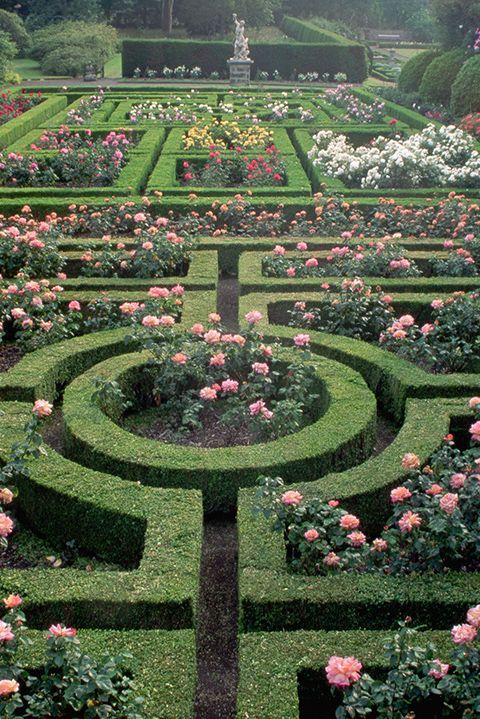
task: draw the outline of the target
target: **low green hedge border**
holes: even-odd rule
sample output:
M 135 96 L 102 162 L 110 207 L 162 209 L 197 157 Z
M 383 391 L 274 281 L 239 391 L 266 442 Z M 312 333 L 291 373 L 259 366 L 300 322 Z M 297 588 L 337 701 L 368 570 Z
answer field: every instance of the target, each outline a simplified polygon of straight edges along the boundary
M 267 255 L 272 253 L 271 252 L 243 252 L 239 258 L 238 273 L 241 294 L 260 292 L 272 293 L 277 291 L 282 292 L 319 292 L 321 284 L 326 282 L 333 287 L 339 287 L 345 277 L 328 276 L 315 278 L 285 278 L 265 277 L 262 272 L 262 260 Z M 467 291 L 479 289 L 480 283 L 480 277 L 424 277 L 400 278 L 364 277 L 365 284 L 379 286 L 390 292 L 400 292 L 418 293 L 425 292 L 431 294 L 447 293 L 459 290 Z M 439 249 L 435 252 L 415 250 L 409 243 L 409 257 L 425 270 L 428 266 L 428 259 L 435 255 L 441 258 L 445 252 Z M 311 250 L 309 254 L 325 260 L 329 250 L 315 251 L 312 244 L 307 242 Z M 299 252 L 293 252 L 287 256 L 299 257 Z M 342 244 L 340 238 L 337 244 Z M 329 265 L 325 263 L 327 271 Z
M 83 651 L 100 660 L 106 652 L 116 655 L 126 651 L 134 656 L 127 663 L 127 667 L 132 671 L 137 695 L 145 698 L 144 710 L 147 719 L 193 719 L 196 681 L 195 635 L 190 630 L 173 631 L 156 630 L 144 631 L 80 630 L 79 635 Z M 32 642 L 32 646 L 22 652 L 22 659 L 33 667 L 42 666 L 45 656 L 45 632 L 31 630 L 27 632 L 27 636 Z
M 359 630 L 346 632 L 326 631 L 267 632 L 241 636 L 239 641 L 240 671 L 237 705 L 237 719 L 300 719 L 303 715 L 299 705 L 302 700 L 302 689 L 312 681 L 321 687 L 323 698 L 315 705 L 322 719 L 334 719 L 333 709 L 330 705 L 330 691 L 325 682 L 324 668 L 331 655 L 349 656 L 353 655 L 361 660 L 367 671 L 375 674 L 388 668 L 383 653 L 383 643 L 392 634 L 377 631 Z M 429 632 L 420 634 L 419 643 L 433 641 L 438 646 L 440 658 L 447 659 L 451 649 L 451 640 L 446 632 Z M 456 619 L 461 622 L 461 615 Z
M 125 567 L 124 571 L 85 571 L 66 568 L 61 570 L 50 569 L 2 570 L 0 585 L 5 594 L 17 592 L 23 595 L 31 626 L 41 626 L 42 622 L 64 620 L 88 627 L 156 627 L 179 628 L 192 626 L 196 612 L 203 519 L 202 500 L 199 492 L 176 490 L 157 490 L 126 482 L 117 477 L 79 466 L 48 447 L 48 455 L 29 462 L 30 477 L 19 480 L 18 511 L 33 530 L 59 546 L 73 539 L 79 550 Z M 0 419 L 0 461 L 6 461 L 12 443 L 21 439 L 23 426 L 31 414 L 31 404 L 11 402 L 2 404 L 3 415 Z
M 350 466 L 368 456 L 373 445 L 376 419 L 376 401 L 358 374 L 336 363 L 319 361 L 318 376 L 325 395 L 320 400 L 320 409 L 323 413 L 317 421 L 298 432 L 272 442 L 250 446 L 221 448 L 208 450 L 162 443 L 133 435 L 111 421 L 91 399 L 92 389 L 91 378 L 99 375 L 116 380 L 127 389 L 142 366 L 148 359 L 148 355 L 134 354 L 115 358 L 96 365 L 73 381 L 65 390 L 63 410 L 65 441 L 65 449 L 69 457 L 82 464 L 105 471 L 112 471 L 128 479 L 163 487 L 172 486 L 203 489 L 205 511 L 227 511 L 235 505 L 238 487 L 254 484 L 259 474 L 275 472 L 292 479 L 300 473 L 307 479 L 319 476 L 329 471 Z M 334 437 L 325 429 L 335 421 L 341 429 Z M 296 356 L 294 350 L 284 351 L 286 361 Z
M 6 148 L 31 130 L 37 127 L 44 121 L 67 106 L 67 98 L 63 95 L 57 95 L 45 99 L 37 105 L 19 116 L 6 123 L 0 129 L 0 149 Z M 38 93 L 38 88 L 34 91 Z
M 480 573 L 450 573 L 446 575 L 416 575 L 397 577 L 355 574 L 312 577 L 292 573 L 287 564 L 283 536 L 271 533 L 267 519 L 253 515 L 254 491 L 245 489 L 240 491 L 238 509 L 241 624 L 244 631 L 292 629 L 354 629 L 362 626 L 387 629 L 398 616 L 412 615 L 416 621 L 433 628 L 447 628 L 471 606 L 477 603 L 480 590 Z M 296 482 L 294 486 L 306 496 L 319 496 L 325 499 L 339 498 L 343 505 L 358 514 L 366 530 L 373 533 L 380 530 L 389 512 L 389 490 L 403 480 L 405 473 L 401 466 L 403 453 L 413 451 L 425 462 L 450 429 L 452 418 L 455 423 L 470 416 L 467 397 L 453 400 L 408 400 L 404 425 L 394 441 L 381 455 L 343 473 L 330 475 L 308 484 Z
M 126 328 L 121 328 L 92 333 L 54 344 L 27 354 L 20 362 L 7 373 L 0 374 L 0 399 L 7 400 L 33 401 L 44 398 L 52 402 L 57 396 L 57 387 L 64 386 L 80 373 L 95 364 L 116 354 L 120 354 L 126 350 L 125 341 Z M 186 295 L 181 325 L 187 327 L 194 322 L 206 321 L 209 313 L 216 310 L 216 293 L 212 291 L 190 293 L 191 302 Z M 69 292 L 65 291 L 62 296 L 64 303 L 74 299 L 86 303 L 98 297 L 98 291 Z M 146 299 L 146 292 L 113 292 L 108 293 L 114 301 L 140 301 Z

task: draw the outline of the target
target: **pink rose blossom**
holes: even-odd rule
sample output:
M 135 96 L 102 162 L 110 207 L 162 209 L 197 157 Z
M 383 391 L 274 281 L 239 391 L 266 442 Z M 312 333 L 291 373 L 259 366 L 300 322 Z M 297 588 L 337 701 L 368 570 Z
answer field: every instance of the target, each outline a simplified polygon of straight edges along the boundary
M 32 413 L 39 417 L 46 417 L 52 415 L 53 405 L 45 400 L 40 399 L 35 401 L 32 409 Z
M 273 250 L 273 254 L 274 254 L 278 256 L 283 256 L 285 253 L 286 252 L 285 247 L 284 247 L 280 245 L 276 245 Z
M 387 541 L 381 538 L 377 538 L 373 540 L 372 545 L 372 550 L 382 552 L 382 551 L 386 551 L 388 549 L 388 545 Z
M 301 241 L 297 243 L 296 248 L 299 251 L 303 252 L 307 250 L 308 248 L 308 247 L 307 243 Z
M 436 659 L 432 661 L 436 666 L 429 671 L 429 675 L 438 680 L 442 679 L 448 672 L 450 667 L 449 664 L 443 663 L 440 660 Z
M 181 365 L 185 365 L 188 359 L 188 358 L 184 353 L 180 352 L 178 352 L 171 357 L 171 359 L 174 364 Z
M 313 257 L 306 260 L 305 265 L 305 267 L 310 268 L 314 268 L 318 267 L 319 262 L 318 261 L 316 258 Z
M 442 496 L 440 500 L 439 505 L 442 511 L 446 512 L 448 514 L 453 514 L 458 504 L 459 498 L 457 494 L 453 493 L 447 493 Z
M 391 491 L 390 496 L 392 503 L 402 502 L 411 497 L 413 495 L 408 488 L 403 486 L 395 488 Z
M 177 284 L 171 288 L 171 293 L 175 296 L 180 296 L 184 295 L 185 291 L 184 287 L 179 284 Z
M 427 494 L 431 496 L 437 496 L 437 495 L 442 493 L 443 490 L 440 484 L 434 483 L 426 490 L 426 494 Z
M 3 599 L 4 606 L 8 609 L 12 609 L 17 607 L 21 605 L 23 600 L 22 599 L 20 595 L 16 594 L 10 594 L 9 596 Z
M 402 468 L 407 470 L 418 469 L 420 466 L 420 459 L 416 454 L 412 453 L 407 453 L 403 456 L 401 464 Z
M 480 627 L 480 604 L 474 607 L 470 608 L 467 613 L 467 622 L 478 630 Z
M 5 621 L 0 621 L 0 642 L 12 641 L 15 637 L 10 624 L 3 622 Z
M 162 299 L 168 298 L 170 293 L 168 289 L 160 287 L 154 286 L 149 289 L 148 294 L 150 297 L 155 298 L 164 298 Z
M 78 301 L 74 300 L 72 300 L 68 305 L 68 309 L 71 311 L 80 311 L 81 307 L 80 303 Z
M 209 323 L 210 322 L 216 324 L 220 322 L 221 320 L 221 316 L 217 313 L 210 313 L 208 316 Z
M 436 299 L 432 301 L 431 306 L 434 309 L 441 309 L 444 305 L 444 301 L 440 299 Z
M 366 541 L 366 537 L 364 533 L 360 531 L 353 531 L 346 536 L 354 547 L 361 547 Z
M 142 325 L 146 327 L 155 327 L 160 325 L 160 318 L 156 316 L 151 315 L 147 315 L 143 317 L 142 321 Z
M 6 537 L 10 535 L 13 530 L 14 524 L 12 520 L 9 516 L 4 513 L 0 513 L 0 537 Z
M 202 400 L 211 401 L 216 400 L 217 398 L 217 392 L 214 388 L 210 387 L 205 387 L 200 390 L 199 395 Z
M 326 667 L 326 671 L 327 679 L 330 685 L 341 688 L 350 686 L 359 680 L 362 668 L 362 664 L 353 656 L 345 657 L 331 656 Z
M 162 315 L 160 318 L 160 325 L 163 326 L 170 327 L 174 325 L 175 323 L 175 318 L 169 315 Z
M 217 343 L 221 341 L 221 333 L 216 330 L 212 329 L 207 331 L 204 335 L 204 339 L 207 344 L 212 344 Z
M 57 624 L 56 625 L 52 624 L 49 628 L 48 632 L 51 636 L 56 637 L 65 637 L 72 638 L 76 636 L 77 630 L 73 628 L 69 628 L 64 626 L 65 625 Z
M 469 431 L 471 435 L 471 440 L 476 441 L 480 442 L 480 420 L 474 423 L 470 426 Z
M 236 393 L 238 390 L 239 385 L 238 381 L 230 379 L 225 379 L 227 380 L 222 381 L 221 386 L 222 391 L 226 393 Z
M 0 488 L 0 502 L 7 505 L 11 503 L 12 502 L 14 497 L 13 493 L 10 489 L 5 487 L 6 488 Z
M 20 687 L 17 681 L 12 679 L 2 679 L 0 682 L 0 697 L 8 696 L 19 691 Z
M 418 528 L 422 523 L 422 519 L 418 514 L 413 512 L 410 510 L 405 512 L 399 520 L 398 523 L 401 532 L 405 533 L 409 533 L 413 531 L 413 529 Z
M 252 369 L 254 373 L 259 374 L 265 376 L 269 374 L 269 368 L 268 364 L 264 363 L 256 362 L 252 364 Z
M 299 492 L 295 490 L 288 490 L 282 494 L 281 499 L 282 503 L 287 506 L 296 506 L 300 504 L 303 499 L 303 495 Z
M 480 397 L 476 396 L 473 396 L 469 401 L 469 406 L 472 410 L 476 409 L 476 407 L 480 406 Z
M 259 311 L 252 310 L 245 315 L 245 318 L 248 323 L 252 325 L 255 324 L 261 320 L 263 316 L 262 315 Z
M 339 506 L 340 502 L 337 500 L 333 500 L 335 499 L 328 501 L 328 506 L 332 507 L 330 508 L 335 508 Z
M 301 333 L 296 335 L 293 339 L 294 339 L 294 344 L 298 347 L 302 347 L 307 346 L 310 342 L 310 335 L 308 334 L 303 334 Z
M 309 542 L 314 542 L 320 536 L 318 531 L 316 529 L 312 528 L 313 529 L 307 530 L 304 534 L 304 538 Z
M 451 629 L 451 634 L 454 644 L 467 644 L 472 642 L 476 639 L 477 633 L 477 628 L 467 623 L 456 625 Z
M 339 556 L 335 553 L 331 551 L 324 557 L 323 562 L 326 566 L 331 567 L 336 567 L 340 565 L 341 560 Z
M 464 485 L 466 480 L 466 475 L 462 473 L 456 473 L 452 475 L 450 480 L 450 484 L 452 488 L 457 489 L 463 488 Z
M 195 323 L 191 328 L 191 332 L 194 334 L 198 335 L 202 335 L 204 332 L 204 326 L 200 323 Z
M 360 525 L 360 520 L 355 515 L 351 514 L 346 514 L 341 517 L 339 524 L 342 529 L 357 529 Z
M 225 354 L 220 352 L 214 355 L 210 358 L 209 364 L 210 366 L 219 367 L 224 365 L 225 363 Z

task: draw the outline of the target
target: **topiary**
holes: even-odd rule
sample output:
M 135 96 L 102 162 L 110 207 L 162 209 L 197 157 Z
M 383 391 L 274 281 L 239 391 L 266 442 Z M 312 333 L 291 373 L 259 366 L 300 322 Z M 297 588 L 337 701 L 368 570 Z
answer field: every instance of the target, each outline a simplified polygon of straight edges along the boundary
M 422 99 L 435 103 L 439 103 L 446 106 L 450 104 L 452 85 L 456 78 L 461 68 L 469 56 L 464 48 L 458 48 L 442 54 L 431 62 L 425 70 L 419 90 Z
M 457 76 L 452 86 L 451 99 L 451 108 L 454 114 L 459 116 L 463 116 L 472 112 L 476 112 L 480 111 L 480 56 L 473 56 L 464 64 Z
M 30 46 L 30 39 L 25 27 L 22 19 L 15 13 L 0 9 L 0 30 L 7 33 L 16 45 L 19 53 L 24 55 Z
M 399 89 L 405 92 L 418 92 L 425 72 L 430 63 L 439 55 L 439 50 L 428 50 L 415 55 L 406 62 L 402 69 L 398 79 L 398 85 Z

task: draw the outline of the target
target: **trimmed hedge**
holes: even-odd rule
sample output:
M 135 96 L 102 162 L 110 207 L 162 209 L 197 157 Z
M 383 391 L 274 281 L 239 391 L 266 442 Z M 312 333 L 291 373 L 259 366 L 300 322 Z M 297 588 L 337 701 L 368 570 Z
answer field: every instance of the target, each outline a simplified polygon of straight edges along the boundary
M 438 57 L 439 51 L 435 49 L 422 52 L 411 57 L 403 66 L 398 79 L 398 88 L 404 92 L 418 92 L 425 72 L 430 63 Z
M 259 474 L 273 472 L 292 478 L 300 473 L 306 478 L 313 478 L 332 470 L 345 468 L 367 457 L 372 449 L 376 416 L 376 400 L 357 373 L 330 361 L 318 361 L 319 394 L 319 419 L 298 432 L 268 443 L 208 450 L 162 443 L 133 435 L 111 421 L 91 399 L 92 389 L 91 378 L 99 375 L 118 380 L 126 392 L 138 376 L 139 369 L 147 362 L 148 355 L 133 354 L 108 360 L 81 375 L 68 386 L 64 395 L 64 420 L 65 450 L 69 457 L 84 465 L 119 474 L 127 479 L 157 486 L 195 487 L 203 490 L 205 509 L 226 511 L 235 505 L 238 487 L 254 484 Z M 333 436 L 325 429 L 334 421 L 338 421 L 343 430 Z M 283 352 L 287 361 L 296 354 L 291 349 Z
M 174 631 L 151 630 L 145 631 L 80 630 L 79 635 L 83 651 L 99 659 L 104 656 L 106 650 L 115 655 L 125 652 L 132 654 L 132 659 L 127 661 L 127 667 L 132 671 L 137 695 L 145 698 L 144 710 L 147 719 L 191 719 L 194 714 L 196 676 L 195 635 L 190 630 Z M 22 651 L 22 659 L 32 667 L 42 666 L 45 656 L 45 631 L 27 631 L 27 638 L 32 641 L 32 645 Z
M 419 89 L 419 94 L 424 100 L 449 106 L 451 97 L 452 86 L 463 65 L 468 58 L 468 56 L 464 48 L 456 48 L 437 57 L 428 65 L 423 76 Z
M 316 716 L 320 710 L 322 719 L 335 719 L 335 706 L 330 689 L 326 684 L 324 668 L 332 655 L 349 656 L 353 655 L 361 660 L 367 672 L 376 675 L 388 668 L 383 653 L 383 644 L 392 634 L 378 631 L 358 630 L 345 632 L 327 631 L 264 632 L 241 636 L 239 644 L 240 668 L 237 707 L 237 718 L 268 719 L 297 719 Z M 439 658 L 447 659 L 451 650 L 451 640 L 447 632 L 428 632 L 420 633 L 419 645 L 433 640 L 439 650 Z
M 43 100 L 37 105 L 15 118 L 6 123 L 0 127 L 0 149 L 7 147 L 20 138 L 28 132 L 38 127 L 43 122 L 67 106 L 67 98 L 63 95 L 50 97 Z
M 451 108 L 454 113 L 459 116 L 463 116 L 472 112 L 480 112 L 480 57 L 476 55 L 468 60 L 463 66 L 457 76 L 452 86 L 451 101 Z
M 314 70 L 320 74 L 327 73 L 333 75 L 339 72 L 345 72 L 350 82 L 362 82 L 368 75 L 365 47 L 356 43 L 340 43 L 331 41 L 320 44 L 308 43 L 277 44 L 259 43 L 252 46 L 251 55 L 256 67 L 272 73 L 276 68 L 284 78 L 289 78 L 294 72 L 300 73 Z M 232 55 L 231 42 L 188 40 L 155 40 L 143 39 L 141 40 L 124 40 L 122 46 L 122 73 L 124 77 L 132 77 L 136 66 L 153 69 L 160 73 L 165 65 L 172 67 L 182 64 L 189 66 L 200 65 L 205 75 L 215 71 L 225 74 L 228 60 Z
M 24 596 L 30 624 L 42 627 L 45 622 L 62 620 L 86 627 L 155 627 L 182 628 L 192 626 L 196 612 L 203 516 L 201 496 L 196 492 L 151 490 L 75 464 L 48 447 L 48 456 L 29 461 L 30 477 L 18 480 L 19 494 L 16 505 L 35 532 L 60 546 L 73 539 L 80 550 L 111 562 L 120 564 L 131 571 L 105 571 L 89 572 L 67 568 L 60 571 L 50 569 L 2 570 L 0 585 L 4 593 L 18 592 Z M 8 402 L 2 405 L 3 415 L 0 419 L 0 461 L 5 462 L 12 444 L 23 437 L 22 429 L 31 414 L 31 404 Z

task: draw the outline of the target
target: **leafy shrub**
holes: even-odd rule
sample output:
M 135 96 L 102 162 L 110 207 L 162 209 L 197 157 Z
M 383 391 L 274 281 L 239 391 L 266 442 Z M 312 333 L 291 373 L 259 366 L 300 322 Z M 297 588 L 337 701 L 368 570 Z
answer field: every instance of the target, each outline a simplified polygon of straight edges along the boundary
M 456 78 L 461 68 L 468 57 L 464 49 L 461 48 L 450 51 L 439 56 L 430 63 L 425 71 L 419 88 L 420 96 L 424 99 L 429 101 L 446 105 L 450 103 L 452 85 Z
M 9 34 L 1 30 L 0 31 L 0 80 L 7 80 L 7 75 L 10 71 L 10 63 L 17 53 L 17 49 Z
M 452 86 L 451 101 L 451 107 L 453 112 L 459 116 L 463 116 L 469 113 L 480 111 L 480 56 L 473 56 L 463 66 L 457 76 L 455 81 Z
M 82 73 L 86 65 L 90 63 L 100 69 L 110 57 L 115 53 L 118 42 L 117 32 L 114 28 L 104 24 L 89 23 L 81 21 L 69 21 L 43 28 L 33 33 L 31 56 L 40 61 L 44 74 L 67 75 L 77 76 Z
M 18 52 L 24 55 L 30 46 L 30 38 L 26 30 L 22 19 L 15 13 L 0 9 L 0 30 L 7 33 L 15 44 L 17 46 Z
M 406 62 L 401 71 L 398 81 L 398 85 L 399 89 L 405 92 L 418 92 L 425 72 L 430 63 L 438 57 L 438 51 L 434 50 L 427 50 L 412 57 Z

